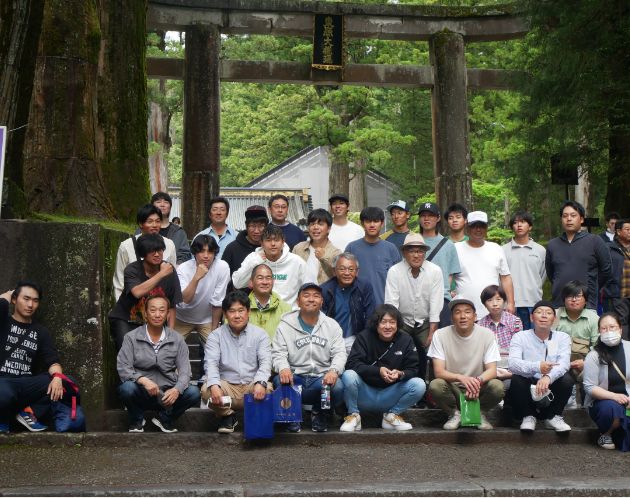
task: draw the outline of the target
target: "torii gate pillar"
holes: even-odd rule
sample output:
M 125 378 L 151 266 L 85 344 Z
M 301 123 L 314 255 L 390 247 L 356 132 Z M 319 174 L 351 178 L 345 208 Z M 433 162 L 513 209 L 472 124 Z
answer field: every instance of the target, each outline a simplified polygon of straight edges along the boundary
M 435 186 L 437 202 L 442 213 L 452 202 L 460 202 L 472 211 L 472 182 L 470 152 L 468 134 L 467 77 L 464 47 L 464 37 L 460 34 L 444 30 L 430 37 L 429 46 L 430 56 L 434 77 L 434 84 L 432 92 L 432 119 Z
M 188 236 L 193 237 L 208 224 L 209 200 L 219 194 L 220 150 L 220 76 L 219 72 L 220 34 L 218 27 L 213 25 L 194 25 L 186 29 L 185 46 L 184 89 L 184 123 L 182 191 L 183 224 Z

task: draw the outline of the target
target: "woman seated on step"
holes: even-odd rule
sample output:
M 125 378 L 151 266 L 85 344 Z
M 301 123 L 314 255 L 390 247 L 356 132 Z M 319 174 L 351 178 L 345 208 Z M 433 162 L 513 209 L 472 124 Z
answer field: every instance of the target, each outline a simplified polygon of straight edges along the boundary
M 627 411 L 630 400 L 628 389 L 628 376 L 630 372 L 630 342 L 621 339 L 622 330 L 620 318 L 615 313 L 607 312 L 600 317 L 598 322 L 599 338 L 594 348 L 586 357 L 584 365 L 584 388 L 586 393 L 584 406 L 588 407 L 589 414 L 597 426 L 601 434 L 598 440 L 598 445 L 604 449 L 613 449 L 617 448 L 621 451 L 630 451 L 630 434 L 629 419 Z

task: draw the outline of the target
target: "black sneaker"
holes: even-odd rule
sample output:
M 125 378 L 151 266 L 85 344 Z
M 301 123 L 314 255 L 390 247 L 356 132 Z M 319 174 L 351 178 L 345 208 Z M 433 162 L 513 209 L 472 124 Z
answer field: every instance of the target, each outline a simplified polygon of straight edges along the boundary
M 233 415 L 228 415 L 221 418 L 219 422 L 219 426 L 218 431 L 220 433 L 233 433 L 235 428 L 238 424 L 237 418 Z
M 171 433 L 178 432 L 177 428 L 175 428 L 171 422 L 167 422 L 156 417 L 154 417 L 151 422 L 163 432 L 167 433 Z
M 301 423 L 299 422 L 290 422 L 292 423 L 282 424 L 286 426 L 285 428 L 286 432 L 293 433 L 297 433 L 301 432 Z
M 327 432 L 328 428 L 328 421 L 326 413 L 322 412 L 318 412 L 312 411 L 311 416 L 311 423 L 312 431 L 317 432 Z
M 128 432 L 133 433 L 143 433 L 144 431 L 144 425 L 146 424 L 146 420 L 143 418 L 141 421 L 130 425 L 128 429 Z

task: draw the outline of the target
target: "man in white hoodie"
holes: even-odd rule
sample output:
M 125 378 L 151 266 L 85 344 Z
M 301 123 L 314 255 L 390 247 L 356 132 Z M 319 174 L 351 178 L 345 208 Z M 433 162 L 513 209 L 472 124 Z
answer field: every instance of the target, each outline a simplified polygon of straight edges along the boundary
M 343 400 L 343 385 L 340 377 L 344 370 L 347 357 L 342 330 L 338 323 L 321 312 L 323 301 L 321 286 L 311 282 L 302 285 L 299 290 L 297 301 L 299 309 L 286 314 L 282 317 L 272 344 L 272 368 L 279 373 L 274 379 L 274 387 L 278 387 L 282 384 L 302 385 L 302 403 L 313 405 L 312 414 L 312 430 L 316 432 L 327 432 L 329 408 L 322 407 L 322 389 L 324 385 L 330 386 L 330 407 L 341 404 Z M 300 424 L 296 423 L 288 426 L 287 430 L 298 433 L 301 429 Z
M 284 232 L 278 227 L 270 223 L 264 230 L 261 236 L 261 247 L 257 249 L 246 257 L 239 269 L 234 272 L 232 276 L 233 285 L 237 289 L 247 288 L 253 269 L 261 263 L 265 263 L 272 269 L 274 282 L 273 289 L 282 300 L 293 306 L 296 300 L 299 288 L 304 281 L 306 265 L 303 259 L 290 252 L 289 248 L 284 239 Z

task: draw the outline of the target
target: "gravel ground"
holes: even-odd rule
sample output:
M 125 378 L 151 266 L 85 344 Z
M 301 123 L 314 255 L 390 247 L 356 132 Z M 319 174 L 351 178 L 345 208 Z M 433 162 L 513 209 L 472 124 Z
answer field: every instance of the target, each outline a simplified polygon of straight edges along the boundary
M 498 444 L 472 445 L 341 445 L 308 445 L 254 447 L 228 446 L 223 445 L 204 448 L 164 448 L 70 447 L 39 448 L 19 446 L 0 446 L 0 487 L 63 485 L 92 485 L 97 486 L 118 485 L 145 486 L 169 484 L 224 484 L 279 481 L 294 482 L 339 481 L 370 483 L 447 480 L 490 479 L 516 480 L 553 478 L 578 479 L 620 477 L 620 470 L 628 467 L 628 455 L 617 451 L 603 451 L 592 445 L 539 445 L 533 446 Z

